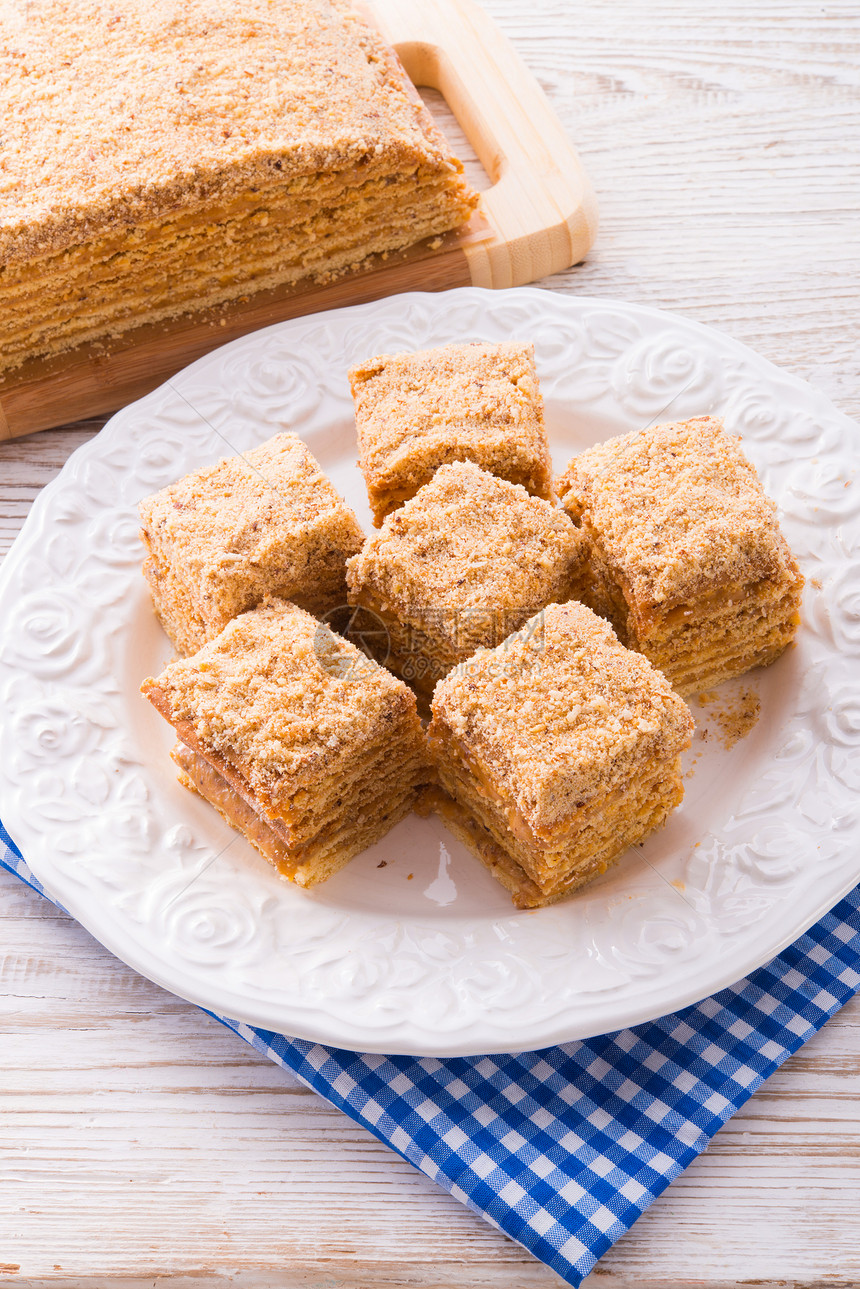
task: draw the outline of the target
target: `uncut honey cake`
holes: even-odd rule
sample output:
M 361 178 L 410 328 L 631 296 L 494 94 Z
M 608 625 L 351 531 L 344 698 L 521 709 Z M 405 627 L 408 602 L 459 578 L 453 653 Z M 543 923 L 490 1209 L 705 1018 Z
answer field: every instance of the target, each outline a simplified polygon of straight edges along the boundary
M 685 703 L 645 658 L 621 646 L 609 625 L 580 602 L 550 605 L 494 650 L 481 650 L 439 683 L 434 695 L 428 738 L 443 792 L 430 790 L 424 806 L 437 810 L 448 826 L 511 892 L 517 907 L 534 907 L 560 900 L 599 874 L 629 846 L 660 825 L 683 797 L 679 754 L 690 745 L 693 723 Z
M 377 356 L 351 369 L 349 376 L 354 400 L 359 449 L 359 465 L 364 475 L 375 525 L 416 493 L 442 464 L 466 459 L 542 498 L 551 498 L 551 461 L 544 424 L 542 402 L 531 343 L 453 345 L 420 352 Z
M 298 436 L 284 432 L 245 454 L 222 459 L 217 464 L 187 476 L 140 502 L 141 534 L 148 553 L 144 568 L 158 616 L 179 651 L 190 654 L 214 637 L 232 618 L 260 603 L 267 594 L 288 598 L 319 616 L 345 602 L 345 560 L 360 549 L 364 537 L 353 513 L 338 494 Z
M 561 503 L 591 543 L 592 579 L 583 599 L 611 621 L 624 644 L 645 654 L 667 676 L 679 693 L 693 693 L 776 659 L 791 642 L 798 626 L 803 578 L 780 530 L 774 503 L 765 495 L 755 470 L 735 438 L 725 433 L 721 419 L 705 416 L 616 437 L 575 457 L 556 484 Z
M 242 0 L 241 4 L 191 0 L 43 0 L 33 4 L 0 1 L 0 371 L 14 368 L 29 357 L 51 355 L 88 341 L 106 342 L 130 329 L 277 287 L 324 280 L 384 254 L 456 228 L 469 219 L 479 200 L 464 182 L 462 168 L 411 85 L 395 53 L 345 0 Z
M 412 499 L 392 514 L 348 563 L 348 600 L 381 619 L 387 630 L 366 634 L 367 643 L 377 642 L 388 657 L 377 656 L 412 685 L 423 700 L 428 700 L 438 679 L 481 646 L 495 646 L 548 602 L 569 599 L 580 590 L 587 544 L 579 531 L 557 507 L 529 495 L 523 487 L 494 477 L 468 461 L 442 466 Z
M 400 681 L 304 611 L 286 601 L 272 600 L 234 619 L 194 656 L 171 663 L 160 676 L 143 681 L 142 693 L 175 728 L 180 742 L 173 754 L 184 785 L 200 793 L 286 877 L 305 887 L 317 884 L 339 869 L 355 854 L 373 844 L 409 812 L 429 778 L 425 743 L 412 692 Z

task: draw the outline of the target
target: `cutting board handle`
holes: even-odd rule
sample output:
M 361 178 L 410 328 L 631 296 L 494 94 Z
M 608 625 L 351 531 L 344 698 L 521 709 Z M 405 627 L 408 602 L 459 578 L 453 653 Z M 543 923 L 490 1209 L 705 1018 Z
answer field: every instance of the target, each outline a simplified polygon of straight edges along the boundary
M 492 239 L 463 246 L 474 286 L 500 288 L 521 285 L 564 269 L 581 260 L 594 240 L 597 226 L 597 206 L 591 186 L 576 153 L 533 75 L 475 0 L 372 0 L 373 19 L 389 44 L 393 45 L 413 83 L 441 91 L 493 184 L 482 196 L 482 207 L 494 232 Z

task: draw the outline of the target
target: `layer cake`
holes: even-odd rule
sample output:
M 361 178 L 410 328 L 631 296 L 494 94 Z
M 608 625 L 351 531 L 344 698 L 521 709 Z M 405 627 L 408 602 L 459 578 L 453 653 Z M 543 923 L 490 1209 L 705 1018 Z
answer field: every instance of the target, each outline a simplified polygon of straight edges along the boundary
M 497 645 L 546 604 L 579 594 L 587 545 L 580 532 L 558 508 L 527 493 L 523 487 L 501 480 L 468 461 L 442 466 L 415 496 L 389 516 L 347 565 L 349 603 L 370 611 L 385 629 L 364 638 L 384 651 L 380 659 L 411 684 L 425 706 L 438 679 L 481 647 Z
M 430 790 L 425 801 L 511 892 L 517 906 L 527 908 L 557 902 L 600 874 L 628 847 L 662 824 L 683 796 L 679 754 L 690 744 L 693 723 L 685 703 L 646 658 L 622 647 L 608 623 L 576 601 L 549 606 L 497 648 L 480 651 L 440 682 L 434 693 L 428 738 L 443 792 Z
M 159 677 L 145 679 L 141 691 L 175 728 L 180 741 L 173 753 L 183 785 L 201 794 L 289 879 L 307 888 L 329 877 L 357 853 L 373 844 L 410 811 L 430 778 L 424 738 L 410 689 L 301 609 L 286 601 L 271 600 L 231 621 L 221 634 L 191 657 L 171 663 Z
M 472 461 L 490 473 L 525 487 L 529 493 L 544 498 L 551 497 L 551 464 L 533 345 L 511 341 L 498 344 L 472 343 L 410 353 L 379 355 L 353 368 L 349 374 L 354 401 L 360 461 L 376 526 L 426 484 L 440 465 L 456 461 Z
M 658 426 L 612 439 L 575 456 L 556 485 L 562 505 L 590 542 L 592 575 L 582 598 L 610 621 L 624 644 L 645 654 L 683 695 L 709 689 L 722 681 L 773 661 L 790 645 L 798 626 L 803 578 L 781 532 L 774 503 L 765 494 L 752 464 L 718 418 L 706 416 Z
M 268 595 L 290 599 L 320 617 L 344 603 L 346 560 L 360 549 L 364 537 L 354 515 L 323 473 L 305 444 L 295 434 L 283 433 L 244 454 L 230 457 L 185 477 L 140 502 L 141 535 L 148 552 L 143 570 L 162 624 L 180 653 L 192 653 L 220 632 L 231 619 L 261 602 Z
M 462 179 L 462 169 L 416 94 L 394 53 L 344 0 L 244 0 L 241 5 L 215 5 L 206 0 L 41 0 L 37 5 L 0 0 L 0 114 L 4 123 L 0 163 L 0 371 L 13 368 L 32 355 L 51 355 L 85 341 L 110 339 L 130 328 L 219 304 L 267 288 L 331 275 L 465 223 L 478 201 Z

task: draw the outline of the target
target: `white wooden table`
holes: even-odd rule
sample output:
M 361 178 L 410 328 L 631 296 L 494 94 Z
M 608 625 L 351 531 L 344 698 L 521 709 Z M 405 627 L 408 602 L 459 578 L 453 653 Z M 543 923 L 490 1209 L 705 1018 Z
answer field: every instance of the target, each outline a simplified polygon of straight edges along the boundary
M 246 1289 L 361 1289 L 372 1286 L 525 1289 L 561 1282 L 331 1108 L 194 1008 L 164 993 L 114 960 L 78 926 L 4 875 L 0 890 L 0 1284 L 94 1289 L 230 1285 Z M 484 0 L 542 82 L 583 155 L 601 200 L 602 232 L 588 263 L 551 281 L 552 287 L 647 302 L 722 328 L 776 362 L 819 385 L 846 413 L 860 414 L 858 291 L 860 258 L 860 20 L 855 0 L 803 5 L 797 0 L 606 0 L 572 6 L 568 0 Z M 857 1285 L 860 1276 L 860 999 L 784 1066 L 598 1266 L 592 1284 L 605 1288 Z M 0 446 L 0 551 L 6 551 L 38 490 L 97 426 L 90 424 Z

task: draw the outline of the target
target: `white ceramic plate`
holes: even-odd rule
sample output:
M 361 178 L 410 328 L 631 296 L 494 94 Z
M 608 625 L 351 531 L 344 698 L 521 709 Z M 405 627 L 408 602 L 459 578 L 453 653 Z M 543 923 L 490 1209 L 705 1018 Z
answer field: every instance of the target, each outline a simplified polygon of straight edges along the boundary
M 289 1034 L 358 1050 L 447 1055 L 530 1049 L 622 1027 L 667 1013 L 733 982 L 780 951 L 860 879 L 857 790 L 860 785 L 860 487 L 850 485 L 855 428 L 820 393 L 717 332 L 651 309 L 530 289 L 502 292 L 465 291 L 407 295 L 275 326 L 225 346 L 114 418 L 41 494 L 0 575 L 0 698 L 5 723 L 0 748 L 0 813 L 39 880 L 105 945 L 152 980 L 216 1012 Z M 138 498 L 229 452 L 246 450 L 286 426 L 300 433 L 367 527 L 369 519 L 356 453 L 346 368 L 371 354 L 474 339 L 534 339 L 556 466 L 592 442 L 657 421 L 710 412 L 723 415 L 759 468 L 808 580 L 804 624 L 797 646 L 772 667 L 745 680 L 761 695 L 762 716 L 750 735 L 727 752 L 702 712 L 684 803 L 662 830 L 570 902 L 539 911 L 516 912 L 504 891 L 437 821 L 411 817 L 311 895 L 288 885 L 204 803 L 178 786 L 168 754 L 172 733 L 137 692 L 142 677 L 157 672 L 170 655 L 139 574 Z

